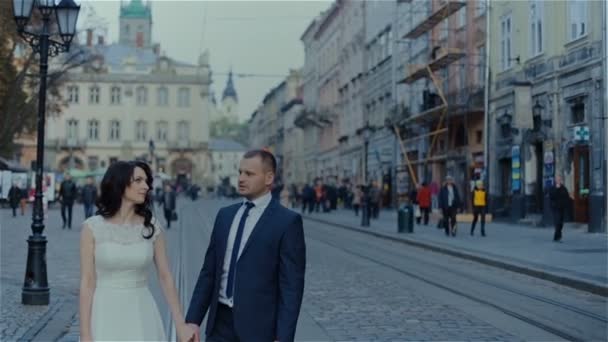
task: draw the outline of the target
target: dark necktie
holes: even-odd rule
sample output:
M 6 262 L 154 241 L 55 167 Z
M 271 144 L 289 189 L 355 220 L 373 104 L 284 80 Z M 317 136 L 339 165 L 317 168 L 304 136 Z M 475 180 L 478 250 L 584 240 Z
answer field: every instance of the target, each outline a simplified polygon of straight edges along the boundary
M 232 249 L 231 259 L 229 269 L 227 284 L 226 293 L 228 299 L 232 298 L 233 292 L 235 271 L 243 233 L 246 220 L 250 210 L 255 206 L 252 202 L 245 202 L 246 207 L 240 220 L 237 231 L 234 243 Z

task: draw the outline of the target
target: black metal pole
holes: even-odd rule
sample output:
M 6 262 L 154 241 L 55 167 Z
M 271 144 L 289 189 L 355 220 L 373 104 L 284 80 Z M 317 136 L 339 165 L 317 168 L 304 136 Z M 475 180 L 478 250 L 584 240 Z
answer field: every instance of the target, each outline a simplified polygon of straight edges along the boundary
M 369 192 L 368 179 L 368 174 L 367 176 L 368 170 L 368 142 L 367 139 L 364 143 L 364 177 L 363 192 L 362 205 L 361 227 L 370 227 L 370 216 L 369 218 L 370 210 Z
M 44 229 L 43 214 L 43 196 L 42 189 L 43 175 L 45 124 L 46 92 L 47 81 L 49 42 L 49 15 L 42 15 L 43 19 L 42 31 L 39 37 L 40 69 L 39 103 L 37 123 L 37 149 L 35 191 L 35 197 L 33 213 L 33 222 L 31 226 L 33 234 L 28 237 L 28 251 L 26 271 L 22 291 L 22 304 L 29 305 L 48 305 L 50 300 L 50 294 L 47 277 L 46 256 L 46 246 L 47 242 L 46 237 L 42 234 Z

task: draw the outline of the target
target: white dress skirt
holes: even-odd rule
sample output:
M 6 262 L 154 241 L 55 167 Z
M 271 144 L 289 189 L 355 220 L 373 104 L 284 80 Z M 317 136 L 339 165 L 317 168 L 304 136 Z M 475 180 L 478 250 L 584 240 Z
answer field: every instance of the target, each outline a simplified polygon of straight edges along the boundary
M 153 262 L 154 252 L 154 242 L 161 231 L 160 225 L 156 224 L 154 235 L 149 239 L 145 239 L 142 233 L 149 234 L 150 230 L 142 225 L 123 225 L 110 223 L 100 216 L 93 216 L 85 221 L 84 229 L 91 229 L 95 240 L 95 264 L 97 281 L 92 304 L 91 321 L 92 336 L 95 341 L 167 341 L 158 307 L 148 287 L 148 274 Z

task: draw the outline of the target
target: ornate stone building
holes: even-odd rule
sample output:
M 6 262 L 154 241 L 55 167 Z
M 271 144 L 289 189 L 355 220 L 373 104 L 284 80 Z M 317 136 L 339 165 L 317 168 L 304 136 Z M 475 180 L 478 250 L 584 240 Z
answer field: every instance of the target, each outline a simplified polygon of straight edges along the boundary
M 94 57 L 93 65 L 71 71 L 63 89 L 67 107 L 60 116 L 49 118 L 46 141 L 48 166 L 56 171 L 74 168 L 89 170 L 103 169 L 116 160 L 142 159 L 151 161 L 154 169 L 165 172 L 180 182 L 208 183 L 211 179 L 210 155 L 208 147 L 211 104 L 209 90 L 211 81 L 208 53 L 201 54 L 197 65 L 180 62 L 161 53 L 160 46 L 151 42 L 151 7 L 140 0 L 132 0 L 120 8 L 120 35 L 118 43 L 105 45 L 102 37 L 94 44 L 92 31 L 87 32 L 86 50 Z

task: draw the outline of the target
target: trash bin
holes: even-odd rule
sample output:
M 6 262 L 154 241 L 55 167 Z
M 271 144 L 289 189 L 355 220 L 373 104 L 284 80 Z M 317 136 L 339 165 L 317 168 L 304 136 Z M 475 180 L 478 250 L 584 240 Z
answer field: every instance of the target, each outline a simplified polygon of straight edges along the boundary
M 401 207 L 398 211 L 398 233 L 413 233 L 414 227 L 414 212 L 413 207 L 410 203 Z

